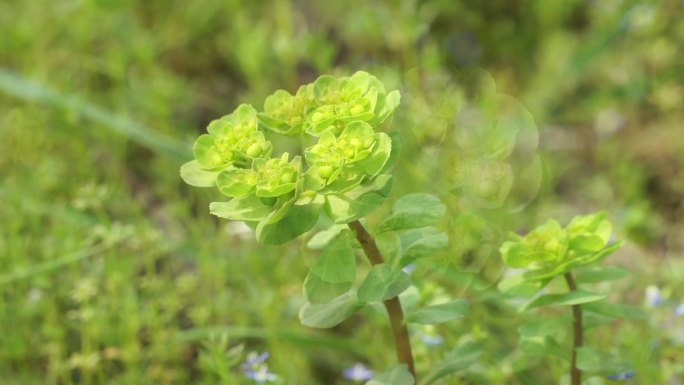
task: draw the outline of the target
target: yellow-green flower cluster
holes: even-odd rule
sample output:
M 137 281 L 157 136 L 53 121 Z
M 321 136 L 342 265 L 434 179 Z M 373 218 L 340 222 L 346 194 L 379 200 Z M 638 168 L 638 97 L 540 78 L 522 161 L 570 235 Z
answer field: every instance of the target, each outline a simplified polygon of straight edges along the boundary
M 367 122 L 376 127 L 385 121 L 391 114 L 399 103 L 400 96 L 398 91 L 386 92 L 383 84 L 375 77 L 364 71 L 360 71 L 351 76 L 339 78 L 327 75 L 320 76 L 315 82 L 300 87 L 296 94 L 292 95 L 280 89 L 266 99 L 263 113 L 259 115 L 261 121 L 264 126 L 275 132 L 290 135 L 296 135 L 303 131 L 314 136 L 320 136 L 323 132 L 330 131 L 337 134 L 344 130 L 346 124 L 355 121 L 362 121 Z
M 398 91 L 386 92 L 381 82 L 370 74 L 360 71 L 349 77 L 338 78 L 326 75 L 320 77 L 313 83 L 301 86 L 294 95 L 282 90 L 277 91 L 265 100 L 264 111 L 259 112 L 249 105 L 241 105 L 232 113 L 210 123 L 205 134 L 198 138 L 193 148 L 196 159 L 181 167 L 181 175 L 188 184 L 205 187 L 216 186 L 220 192 L 233 200 L 226 202 L 214 202 L 211 207 L 213 213 L 224 218 L 257 222 L 257 238 L 261 233 L 265 239 L 274 235 L 273 225 L 281 221 L 288 224 L 288 215 L 300 215 L 298 223 L 307 223 L 301 228 L 289 229 L 292 236 L 314 223 L 311 211 L 305 205 L 318 205 L 319 210 L 327 196 L 344 194 L 362 185 L 366 186 L 363 191 L 388 188 L 387 179 L 375 186 L 371 184 L 386 166 L 392 152 L 392 141 L 389 135 L 375 131 L 391 114 L 398 105 L 400 97 Z M 267 137 L 269 133 L 300 137 L 304 157 L 276 151 L 277 157 L 270 158 L 275 149 Z M 336 210 L 331 203 L 329 211 Z
M 235 198 L 240 197 L 244 197 L 253 194 L 259 197 L 279 197 L 295 190 L 300 170 L 301 164 L 300 157 L 296 157 L 288 163 L 289 153 L 284 153 L 280 158 L 264 159 L 255 159 L 250 169 L 229 168 L 218 175 L 216 183 L 220 192 L 227 196 Z
M 364 178 L 375 176 L 382 168 L 389 157 L 391 150 L 391 141 L 388 135 L 384 133 L 375 133 L 372 127 L 368 123 L 360 121 L 348 123 L 341 134 L 337 136 L 330 132 L 326 132 L 322 134 L 317 144 L 306 150 L 305 156 L 309 169 L 307 173 L 307 187 L 316 191 L 325 190 L 339 192 L 343 192 L 355 187 L 362 182 Z
M 292 95 L 288 92 L 284 90 L 278 90 L 273 94 L 266 98 L 264 105 L 264 113 L 260 114 L 260 119 L 263 125 L 274 132 L 287 135 L 294 135 L 303 131 L 306 125 L 306 115 L 308 110 L 313 104 L 313 84 L 309 84 L 300 87 L 295 95 Z
M 511 235 L 511 240 L 504 243 L 500 250 L 505 263 L 514 268 L 525 268 L 531 270 L 532 274 L 527 275 L 527 279 L 543 280 L 565 273 L 576 267 L 587 265 L 598 261 L 621 247 L 620 243 L 609 244 L 612 229 L 612 225 L 606 217 L 605 211 L 594 214 L 575 217 L 564 229 L 556 220 L 550 220 L 535 229 L 523 237 L 516 234 Z
M 270 157 L 272 149 L 272 144 L 266 140 L 263 132 L 259 130 L 256 110 L 252 106 L 243 104 L 236 109 L 233 113 L 211 122 L 207 128 L 208 134 L 201 135 L 196 141 L 193 150 L 196 159 L 202 169 L 213 171 L 234 167 L 244 168 L 250 166 L 253 159 Z

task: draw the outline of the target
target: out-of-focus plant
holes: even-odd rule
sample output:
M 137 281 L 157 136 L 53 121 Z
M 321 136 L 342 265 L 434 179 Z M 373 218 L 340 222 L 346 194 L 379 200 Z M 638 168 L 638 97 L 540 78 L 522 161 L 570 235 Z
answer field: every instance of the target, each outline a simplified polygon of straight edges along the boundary
M 584 331 L 591 326 L 585 322 L 584 310 L 601 316 L 625 319 L 633 319 L 643 317 L 639 310 L 626 305 L 611 304 L 605 301 L 606 295 L 585 290 L 583 286 L 621 278 L 629 274 L 620 268 L 596 266 L 600 261 L 621 247 L 623 242 L 611 242 L 612 225 L 604 211 L 594 214 L 574 217 L 565 228 L 554 220 L 550 220 L 534 229 L 524 236 L 513 233 L 500 249 L 504 262 L 513 269 L 526 269 L 523 273 L 509 276 L 501 281 L 500 289 L 506 293 L 536 295 L 521 310 L 525 311 L 548 305 L 572 306 L 572 333 L 573 337 L 570 376 L 572 385 L 581 385 L 583 371 L 609 376 L 629 372 L 629 365 L 618 357 L 584 345 Z M 523 351 L 533 354 L 564 356 L 561 345 L 553 334 L 570 326 L 570 318 L 565 316 L 546 318 L 523 324 L 519 330 L 523 337 L 520 344 Z M 558 277 L 563 277 L 569 290 L 565 293 L 543 294 L 539 292 Z

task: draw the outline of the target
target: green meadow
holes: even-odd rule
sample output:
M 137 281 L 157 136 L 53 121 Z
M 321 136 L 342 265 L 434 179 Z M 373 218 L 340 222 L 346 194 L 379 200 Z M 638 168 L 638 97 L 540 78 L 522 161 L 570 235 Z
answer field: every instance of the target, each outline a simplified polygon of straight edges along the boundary
M 630 273 L 594 286 L 612 302 L 627 305 L 618 320 L 597 314 L 587 319 L 586 343 L 619 359 L 624 370 L 613 372 L 600 360 L 588 363 L 584 384 L 684 385 L 684 23 L 684 2 L 678 0 L 376 1 L 114 0 L 0 1 L 0 385 L 191 384 L 247 385 L 252 384 L 332 385 L 361 384 L 343 371 L 359 363 L 378 373 L 395 364 L 392 334 L 382 307 L 367 307 L 333 329 L 314 329 L 301 325 L 297 314 L 305 301 L 301 286 L 318 253 L 305 246 L 316 231 L 282 245 L 261 245 L 248 225 L 211 216 L 208 203 L 227 199 L 216 190 L 187 186 L 178 174 L 181 165 L 193 158 L 193 143 L 211 122 L 247 102 L 261 110 L 266 97 L 279 88 L 290 92 L 324 74 L 347 76 L 366 70 L 401 93 L 401 102 L 389 124 L 403 139 L 389 202 L 409 193 L 426 192 L 440 197 L 448 211 L 440 226 L 450 241 L 433 259 L 417 260 L 411 275 L 413 285 L 402 298 L 406 306 L 464 298 L 469 306 L 465 317 L 433 326 L 409 325 L 417 372 L 428 373 L 446 356 L 462 357 L 451 375 L 432 382 L 438 385 L 502 384 L 525 385 L 567 384 L 568 346 L 555 345 L 543 336 L 524 339 L 528 322 L 570 312 L 558 307 L 519 312 L 526 300 L 501 293 L 497 283 L 510 273 L 498 249 L 510 232 L 523 234 L 552 217 L 564 224 L 576 215 L 605 211 L 624 246 L 602 263 Z M 504 206 L 473 203 L 468 180 L 479 176 L 459 173 L 468 159 L 469 108 L 481 108 L 491 125 L 529 115 L 529 136 L 513 150 L 537 160 L 527 173 L 515 180 Z M 242 365 L 251 353 L 269 352 L 268 368 L 278 379 L 260 382 L 246 375 Z M 511 109 L 497 109 L 479 101 L 488 93 L 505 94 Z M 390 203 L 370 213 L 367 221 L 377 224 L 389 211 Z M 570 330 L 548 330 L 562 341 L 570 340 Z

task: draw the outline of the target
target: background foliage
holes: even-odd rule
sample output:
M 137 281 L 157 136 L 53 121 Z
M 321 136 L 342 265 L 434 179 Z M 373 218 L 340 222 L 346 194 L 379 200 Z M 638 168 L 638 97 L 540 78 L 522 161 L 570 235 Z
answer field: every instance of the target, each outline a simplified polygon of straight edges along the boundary
M 413 299 L 427 304 L 464 295 L 470 303 L 467 317 L 435 328 L 414 329 L 418 370 L 427 370 L 445 353 L 476 340 L 484 348 L 475 365 L 442 383 L 485 384 L 555 384 L 568 364 L 561 358 L 534 355 L 534 346 L 518 346 L 518 325 L 529 315 L 518 315 L 515 304 L 492 289 L 505 270 L 496 250 L 506 231 L 525 231 L 553 216 L 563 223 L 576 214 L 606 210 L 627 246 L 608 259 L 634 273 L 601 289 L 617 301 L 645 307 L 647 317 L 588 333 L 592 346 L 626 356 L 635 368 L 634 384 L 681 384 L 684 377 L 684 319 L 672 310 L 684 300 L 684 224 L 684 133 L 683 86 L 684 4 L 680 1 L 455 1 L 351 2 L 204 0 L 192 1 L 81 0 L 49 2 L 31 0 L 0 2 L 0 243 L 0 378 L 3 384 L 249 384 L 251 380 L 217 367 L 227 347 L 243 342 L 247 351 L 270 351 L 269 368 L 291 384 L 346 384 L 341 371 L 359 361 L 379 370 L 394 361 L 382 312 L 366 311 L 327 333 L 300 327 L 296 314 L 303 301 L 301 284 L 316 254 L 295 242 L 283 247 L 256 245 L 247 229 L 207 215 L 208 202 L 219 199 L 218 193 L 190 188 L 178 176 L 178 167 L 189 158 L 192 142 L 211 120 L 232 111 L 240 102 L 259 104 L 275 89 L 294 90 L 324 72 L 347 76 L 362 68 L 379 76 L 391 89 L 399 88 L 404 98 L 392 125 L 403 133 L 406 145 L 395 174 L 392 197 L 421 190 L 439 195 L 448 205 L 450 242 L 436 264 L 418 264 L 413 274 L 424 296 Z M 453 177 L 458 167 L 456 111 L 493 88 L 523 104 L 535 119 L 544 179 L 522 211 L 513 214 L 467 202 L 468 195 L 453 193 Z M 660 288 L 661 301 L 644 301 L 644 290 L 652 284 Z M 424 336 L 442 336 L 443 344 L 426 343 Z M 208 336 L 227 332 L 228 345 Z M 590 378 L 592 384 L 608 383 L 607 377 Z

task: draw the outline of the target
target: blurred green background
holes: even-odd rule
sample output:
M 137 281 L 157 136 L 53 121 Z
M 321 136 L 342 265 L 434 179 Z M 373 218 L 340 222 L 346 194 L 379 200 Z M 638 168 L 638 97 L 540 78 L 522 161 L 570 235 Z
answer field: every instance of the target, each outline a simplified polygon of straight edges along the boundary
M 397 169 L 393 198 L 412 190 L 438 193 L 450 206 L 450 247 L 433 263 L 419 264 L 413 274 L 423 301 L 466 295 L 472 304 L 468 318 L 427 330 L 413 329 L 419 371 L 426 371 L 446 352 L 466 340 L 480 341 L 484 351 L 477 364 L 441 384 L 557 384 L 568 364 L 562 358 L 528 355 L 517 346 L 520 315 L 492 289 L 503 269 L 496 249 L 506 230 L 524 231 L 553 216 L 563 222 L 577 214 L 606 209 L 627 246 L 606 262 L 632 270 L 633 276 L 600 288 L 616 301 L 643 306 L 647 317 L 604 325 L 590 332 L 587 341 L 595 347 L 618 353 L 633 365 L 636 375 L 625 384 L 684 384 L 684 318 L 672 310 L 684 300 L 684 4 L 678 0 L 542 0 L 473 2 L 446 0 L 318 2 L 314 1 L 0 0 L 0 380 L 1 384 L 251 384 L 238 370 L 222 378 L 212 359 L 221 360 L 222 349 L 209 336 L 225 332 L 232 346 L 243 342 L 247 351 L 270 351 L 269 368 L 290 384 L 352 384 L 341 376 L 342 369 L 360 361 L 379 371 L 394 362 L 389 329 L 383 315 L 368 310 L 329 332 L 300 327 L 297 318 L 306 267 L 316 255 L 296 241 L 281 247 L 257 245 L 243 228 L 208 215 L 208 203 L 221 197 L 183 184 L 177 170 L 190 155 L 191 144 L 211 120 L 228 113 L 244 101 L 261 108 L 265 96 L 280 88 L 290 91 L 324 73 L 344 75 L 366 69 L 402 92 L 402 104 L 391 126 L 401 131 L 407 144 Z M 532 203 L 514 214 L 493 210 L 463 210 L 461 198 L 446 186 L 452 170 L 448 150 L 457 110 L 483 87 L 474 74 L 488 73 L 498 91 L 519 100 L 535 118 L 544 177 Z M 659 287 L 662 304 L 645 303 L 644 291 L 649 286 Z M 443 344 L 425 344 L 424 334 L 444 337 Z M 586 381 L 592 384 L 613 383 L 600 375 Z

